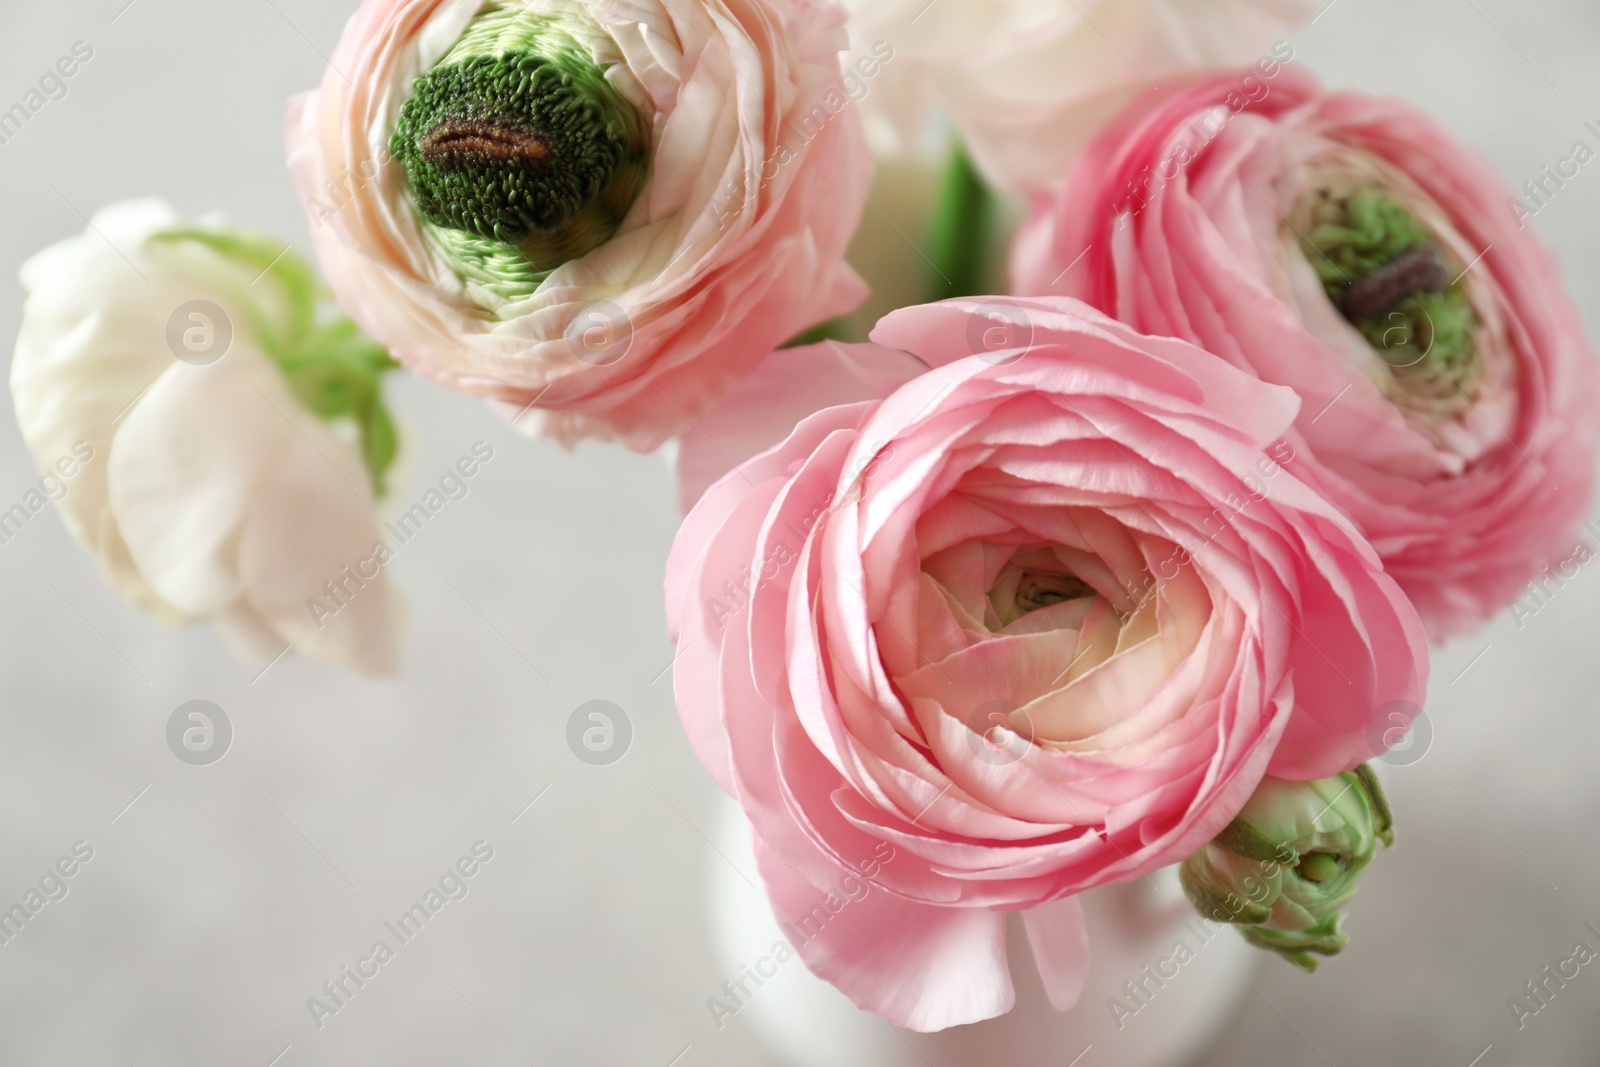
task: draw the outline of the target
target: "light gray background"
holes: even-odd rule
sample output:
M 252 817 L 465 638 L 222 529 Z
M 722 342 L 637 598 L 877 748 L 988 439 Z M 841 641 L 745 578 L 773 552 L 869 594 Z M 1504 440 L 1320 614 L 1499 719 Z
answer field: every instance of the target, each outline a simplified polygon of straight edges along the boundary
M 494 443 L 497 459 L 394 565 L 412 613 L 402 677 L 373 685 L 291 656 L 262 677 L 233 661 L 207 627 L 168 632 L 121 602 L 50 514 L 0 550 L 0 904 L 19 896 L 76 840 L 91 842 L 96 857 L 0 957 L 0 1064 L 142 1067 L 356 1065 L 612 1064 L 639 1067 L 770 1064 L 744 1023 L 716 1032 L 704 1006 L 723 979 L 708 951 L 701 893 L 712 789 L 682 739 L 673 709 L 659 581 L 677 518 L 661 460 L 593 446 L 572 454 L 514 437 L 476 403 L 411 379 L 390 386 L 411 450 L 396 496 L 409 503 L 479 438 Z M 1390 774 L 1400 841 L 1373 869 L 1350 923 L 1354 947 L 1311 980 L 1263 958 L 1252 992 L 1207 1067 L 1390 1064 L 1574 1065 L 1600 1062 L 1600 966 L 1590 966 L 1519 1033 L 1506 1002 L 1545 965 L 1562 960 L 1600 912 L 1599 783 L 1600 579 L 1591 567 L 1521 628 L 1508 619 L 1438 655 L 1429 713 L 1437 735 L 1426 759 Z M 354 0 L 76 0 L 48 4 L 0 3 L 0 108 L 7 107 L 78 39 L 96 56 L 0 155 L 0 276 L 115 198 L 159 193 L 187 214 L 213 211 L 306 244 L 306 227 L 280 152 L 283 99 L 317 82 Z M 1600 10 L 1589 0 L 1340 0 L 1295 41 L 1299 56 L 1335 83 L 1403 95 L 1446 121 L 1520 184 L 1600 124 Z M 304 1003 L 479 838 L 496 850 L 470 889 L 318 1033 Z M 1600 162 L 1586 168 L 1534 225 L 1558 250 L 1591 332 L 1600 324 Z M 232 752 L 212 768 L 186 767 L 167 750 L 163 731 L 173 708 L 198 697 L 223 705 L 236 727 Z M 608 769 L 580 764 L 563 740 L 568 714 L 595 697 L 625 707 L 637 733 L 632 752 Z M 0 418 L 0 502 L 18 500 L 36 478 L 12 420 Z M 22 292 L 0 282 L 0 337 L 15 335 Z M 1083 1067 L 1117 1063 L 1109 1048 L 1092 1052 Z

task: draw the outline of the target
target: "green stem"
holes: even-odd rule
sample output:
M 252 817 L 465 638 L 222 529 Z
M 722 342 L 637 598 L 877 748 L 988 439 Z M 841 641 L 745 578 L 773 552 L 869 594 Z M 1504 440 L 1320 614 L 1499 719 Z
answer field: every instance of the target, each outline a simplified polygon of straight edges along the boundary
M 987 290 L 985 266 L 995 226 L 996 202 L 994 195 L 984 182 L 963 147 L 958 144 L 953 153 L 942 183 L 928 239 L 928 254 L 934 270 L 930 280 L 930 300 L 938 300 L 981 294 Z
M 785 349 L 810 345 L 830 340 L 843 341 L 848 339 L 848 329 L 844 319 L 834 319 L 822 323 L 807 330 L 780 346 Z

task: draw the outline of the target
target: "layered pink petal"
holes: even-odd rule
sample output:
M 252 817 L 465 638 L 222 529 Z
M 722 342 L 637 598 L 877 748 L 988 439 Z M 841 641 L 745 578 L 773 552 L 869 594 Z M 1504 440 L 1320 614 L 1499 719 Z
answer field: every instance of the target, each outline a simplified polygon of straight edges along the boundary
M 1549 252 L 1525 229 L 1526 212 L 1489 162 L 1401 102 L 1325 90 L 1308 74 L 1286 67 L 1251 95 L 1238 92 L 1245 72 L 1204 77 L 1153 91 L 1114 118 L 1076 165 L 1057 196 L 1040 199 L 1013 252 L 1013 278 L 1023 293 L 1075 295 L 1140 330 L 1192 341 L 1263 381 L 1294 389 L 1303 402 L 1291 434 L 1295 475 L 1353 519 L 1438 640 L 1479 626 L 1549 567 L 1573 556 L 1591 496 L 1600 434 L 1600 373 Z M 1318 167 L 1339 169 L 1392 192 L 1426 225 L 1455 265 L 1478 320 L 1474 343 L 1484 355 L 1484 375 L 1445 416 L 1410 413 L 1394 402 L 1394 386 L 1368 346 L 1327 299 L 1302 253 L 1285 251 L 1289 217 Z
M 1003 914 L 984 910 L 918 905 L 894 898 L 880 890 L 855 903 L 834 893 L 832 901 L 785 865 L 757 841 L 759 867 L 779 922 L 794 935 L 797 950 L 812 971 L 837 986 L 860 1007 L 908 1029 L 927 1032 L 982 1021 L 1008 1012 L 1016 1000 L 1006 959 Z M 812 939 L 792 933 L 817 922 L 818 912 L 830 920 Z M 836 913 L 829 906 L 834 900 L 842 905 Z
M 897 312 L 879 325 L 874 346 L 789 352 L 783 363 L 933 368 L 874 399 L 822 410 L 712 484 L 688 515 L 668 569 L 669 608 L 680 650 L 676 697 L 697 752 L 750 816 L 778 914 L 794 922 L 845 876 L 865 878 L 872 891 L 829 921 L 850 935 L 801 949 L 809 964 L 863 1006 L 920 1029 L 983 1019 L 1009 1006 L 999 915 L 1023 910 L 1054 1003 L 1075 999 L 1088 963 L 1076 893 L 1184 860 L 1228 825 L 1265 775 L 1323 777 L 1371 757 L 1375 713 L 1393 700 L 1420 702 L 1428 673 L 1421 621 L 1353 525 L 1283 465 L 1297 398 L 1181 341 L 1143 337 L 1071 300 L 960 301 Z M 961 350 L 969 326 L 985 330 L 997 305 L 1029 334 L 1014 354 Z M 884 847 L 896 858 L 865 872 L 860 861 Z M 788 423 L 784 392 L 772 391 L 775 422 Z M 758 410 L 738 417 L 760 428 Z
M 1075 897 L 1037 907 L 1024 913 L 1023 920 L 1037 966 L 1051 1004 L 1059 1011 L 1066 1011 L 1075 1006 L 1087 981 L 1089 957 L 1088 931 L 1081 903 Z

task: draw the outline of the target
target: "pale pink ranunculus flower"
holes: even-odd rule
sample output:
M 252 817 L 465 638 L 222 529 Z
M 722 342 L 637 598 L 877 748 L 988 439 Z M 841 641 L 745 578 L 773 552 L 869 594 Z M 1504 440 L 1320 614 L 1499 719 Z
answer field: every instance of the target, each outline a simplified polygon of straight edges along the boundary
M 842 258 L 863 207 L 872 161 L 849 91 L 841 85 L 842 10 L 808 0 L 366 0 L 348 26 L 319 89 L 290 102 L 287 137 L 290 164 L 325 272 L 345 309 L 410 368 L 453 389 L 503 402 L 519 424 L 570 442 L 594 436 L 650 449 L 680 433 L 772 347 L 859 304 L 866 288 Z M 582 105 L 609 116 L 626 159 L 609 183 L 578 174 L 583 210 L 577 217 L 502 239 L 442 224 L 420 208 L 397 129 L 421 78 L 506 56 L 547 58 Z M 452 158 L 498 165 L 521 151 L 536 182 L 550 165 L 563 175 L 583 153 L 562 148 L 563 131 L 531 111 L 489 116 L 502 126 L 484 133 L 486 103 L 461 97 L 449 117 L 410 140 L 411 150 L 433 163 Z M 495 221 L 495 212 L 468 197 L 464 215 Z
M 1294 54 L 1283 36 L 1307 23 L 1326 0 L 978 0 L 844 0 L 851 10 L 850 31 L 855 50 L 877 47 L 893 54 L 870 84 L 862 103 L 876 144 L 891 152 L 915 147 L 937 113 L 947 112 L 980 171 L 992 185 L 1013 192 L 1053 187 L 1102 124 L 1146 88 L 1194 72 L 1257 62 L 1272 66 Z
M 1545 567 L 1571 555 L 1590 500 L 1600 421 L 1600 385 L 1594 357 L 1551 257 L 1508 206 L 1511 194 L 1489 163 L 1407 104 L 1348 92 L 1325 92 L 1311 74 L 1286 68 L 1257 99 L 1229 105 L 1241 75 L 1219 75 L 1148 97 L 1120 116 L 1077 165 L 1058 197 L 1042 201 L 1014 248 L 1013 277 L 1020 292 L 1074 295 L 1145 332 L 1183 337 L 1270 383 L 1292 387 L 1303 401 L 1295 429 L 1296 473 L 1350 515 L 1418 607 L 1435 639 L 1455 635 L 1486 621 Z M 1409 252 L 1382 264 L 1329 258 L 1355 246 L 1339 228 L 1338 205 L 1382 199 L 1410 220 L 1378 226 Z M 1360 284 L 1366 307 L 1351 304 Z
M 805 416 L 787 437 L 716 481 L 687 516 L 667 566 L 668 611 L 677 644 L 676 701 L 696 754 L 750 817 L 763 876 L 779 919 L 814 934 L 813 909 L 827 903 L 827 926 L 795 946 L 810 967 L 866 1009 L 923 1032 L 1004 1014 L 1014 999 L 1004 946 L 1005 913 L 1020 910 L 1051 1001 L 1064 1010 L 1079 996 L 1089 959 L 1078 892 L 1184 860 L 1235 818 L 1264 774 L 1306 781 L 1351 769 L 1381 749 L 1386 712 L 1421 701 L 1427 674 L 1426 639 L 1415 611 L 1352 525 L 1293 475 L 1286 433 L 1299 406 L 1291 390 L 1268 385 L 1181 341 L 1143 336 L 1075 301 L 986 298 L 907 308 L 882 320 L 868 345 L 777 353 L 752 376 L 749 392 L 705 420 L 717 445 L 744 452 L 822 394 L 789 404 L 790 392 L 828 366 L 840 380 L 833 397 L 859 397 Z M 836 909 L 828 896 L 850 876 L 871 887 Z

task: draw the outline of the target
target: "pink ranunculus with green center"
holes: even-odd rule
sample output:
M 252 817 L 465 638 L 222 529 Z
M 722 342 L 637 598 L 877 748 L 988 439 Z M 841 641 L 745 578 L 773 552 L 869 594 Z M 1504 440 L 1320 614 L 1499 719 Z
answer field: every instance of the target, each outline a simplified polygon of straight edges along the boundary
M 290 103 L 288 158 L 328 280 L 348 312 L 410 368 L 451 388 L 508 404 L 518 424 L 569 441 L 598 436 L 648 450 L 681 433 L 771 348 L 860 304 L 866 288 L 842 258 L 861 214 L 872 164 L 859 119 L 842 82 L 843 12 L 830 4 L 805 0 L 367 0 L 352 19 L 320 88 Z
M 747 458 L 708 489 L 687 517 L 668 564 L 667 595 L 677 644 L 677 704 L 698 755 L 751 819 L 762 871 L 779 920 L 797 921 L 825 888 L 888 842 L 897 858 L 870 878 L 877 888 L 798 950 L 811 968 L 866 1008 L 912 1029 L 933 1030 L 1004 1014 L 1014 998 L 1004 950 L 1004 914 L 1021 910 L 1051 1000 L 1064 1009 L 1078 997 L 1089 960 L 1078 892 L 1186 860 L 1231 823 L 1265 776 L 1304 781 L 1345 772 L 1372 755 L 1369 722 L 1390 701 L 1421 702 L 1427 671 L 1424 633 L 1414 610 L 1353 526 L 1284 467 L 1297 399 L 1182 341 L 1144 336 L 1074 301 L 989 298 L 907 308 L 883 319 L 866 345 L 778 351 L 704 425 L 706 440 Z M 825 397 L 844 401 L 794 421 L 793 396 Z M 707 461 L 689 456 L 686 469 L 703 476 Z M 794 430 L 762 452 L 762 437 Z
M 1151 93 L 1122 113 L 1088 150 L 1057 196 L 1043 201 L 1016 244 L 1012 271 L 1020 292 L 1078 297 L 1137 328 L 1197 343 L 1255 376 L 1296 390 L 1303 403 L 1291 437 L 1299 456 L 1295 472 L 1345 511 L 1365 534 L 1439 639 L 1485 622 L 1545 567 L 1570 555 L 1591 497 L 1600 426 L 1600 383 L 1594 356 L 1550 256 L 1507 206 L 1511 193 L 1488 163 L 1407 104 L 1348 92 L 1326 93 L 1311 75 L 1284 70 L 1260 99 L 1231 98 L 1241 75 L 1218 75 Z

